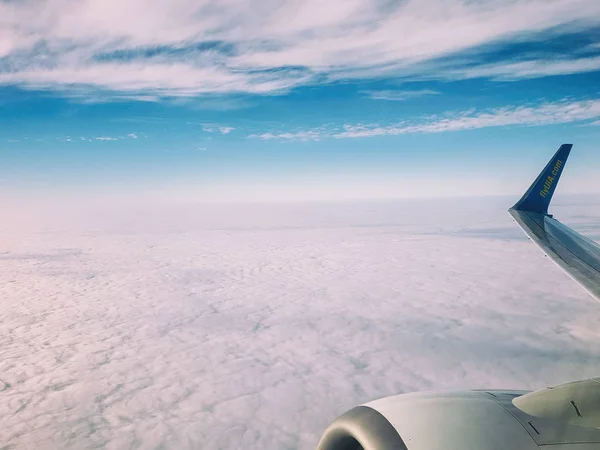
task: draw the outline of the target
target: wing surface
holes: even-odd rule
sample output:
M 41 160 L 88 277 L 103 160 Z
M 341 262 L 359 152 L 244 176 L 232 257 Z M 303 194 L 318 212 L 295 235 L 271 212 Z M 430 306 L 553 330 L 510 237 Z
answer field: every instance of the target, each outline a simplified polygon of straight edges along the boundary
M 592 296 L 600 302 L 600 245 L 563 224 L 548 214 L 548 208 L 570 152 L 572 145 L 567 144 L 562 145 L 522 198 L 508 211 L 527 235 L 563 270 Z

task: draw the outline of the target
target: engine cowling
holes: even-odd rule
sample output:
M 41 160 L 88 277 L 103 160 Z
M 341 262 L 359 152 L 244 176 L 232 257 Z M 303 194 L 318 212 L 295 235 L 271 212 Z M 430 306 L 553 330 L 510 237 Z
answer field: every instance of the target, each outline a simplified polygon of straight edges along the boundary
M 335 420 L 325 432 L 319 443 L 318 450 L 440 450 L 467 449 L 486 450 L 538 450 L 543 446 L 551 445 L 551 450 L 600 450 L 600 378 L 566 384 L 534 392 L 487 390 L 404 394 L 380 399 L 352 409 Z

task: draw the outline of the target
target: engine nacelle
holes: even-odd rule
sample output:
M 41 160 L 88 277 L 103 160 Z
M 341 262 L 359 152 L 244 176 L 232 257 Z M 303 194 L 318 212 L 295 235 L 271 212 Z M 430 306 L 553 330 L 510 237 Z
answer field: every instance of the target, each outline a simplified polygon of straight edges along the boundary
M 600 378 L 566 384 L 529 393 L 525 391 L 503 391 L 493 390 L 421 393 L 406 394 L 380 399 L 355 408 L 340 416 L 325 432 L 319 444 L 318 450 L 503 450 L 507 449 L 524 450 L 539 450 L 542 446 L 551 445 L 550 450 L 600 450 Z

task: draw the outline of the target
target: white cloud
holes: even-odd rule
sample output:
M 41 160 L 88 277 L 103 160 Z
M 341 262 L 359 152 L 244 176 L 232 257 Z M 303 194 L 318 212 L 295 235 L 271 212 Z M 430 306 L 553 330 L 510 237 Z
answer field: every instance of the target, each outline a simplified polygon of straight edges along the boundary
M 54 202 L 44 197 L 37 208 L 18 199 L 1 205 L 5 215 L 0 241 L 0 265 L 2 322 L 0 326 L 0 392 L 0 446 L 12 448 L 130 448 L 173 448 L 314 449 L 320 435 L 331 420 L 349 408 L 375 398 L 412 390 L 466 388 L 535 388 L 598 375 L 600 323 L 597 304 L 539 252 L 511 222 L 502 202 L 376 202 L 331 204 L 201 206 L 105 202 Z M 580 220 L 598 223 L 598 205 L 579 210 Z
M 203 131 L 206 132 L 211 133 L 218 132 L 224 135 L 226 135 L 230 133 L 235 130 L 235 128 L 230 126 L 223 126 L 211 124 L 204 124 L 202 128 Z
M 256 138 L 264 140 L 279 140 L 302 141 L 308 141 L 312 140 L 317 141 L 323 138 L 328 137 L 328 132 L 322 128 L 317 129 L 295 132 L 268 132 L 257 134 L 253 134 L 248 137 L 251 138 Z
M 423 124 L 411 125 L 373 126 L 346 126 L 344 131 L 335 134 L 335 138 L 346 138 L 382 135 L 392 135 L 414 133 L 434 133 L 513 125 L 534 126 L 576 122 L 600 117 L 600 100 L 589 100 L 591 101 L 548 103 L 533 107 L 529 106 L 510 107 L 494 109 L 487 111 L 466 111 L 449 117 L 436 120 Z
M 97 140 L 104 141 L 116 141 L 117 139 L 118 138 L 110 137 L 103 136 L 102 137 L 98 137 L 94 138 Z
M 439 94 L 439 92 L 433 90 L 425 89 L 420 90 L 390 90 L 368 91 L 363 92 L 367 97 L 374 100 L 397 101 L 403 101 L 418 97 L 433 95 Z
M 346 124 L 342 128 L 322 127 L 304 131 L 294 132 L 268 132 L 250 135 L 249 138 L 257 138 L 265 140 L 319 140 L 325 138 L 353 138 L 420 133 L 434 133 L 504 126 L 537 126 L 585 121 L 600 117 L 600 100 L 566 101 L 561 102 L 545 103 L 534 106 L 512 106 L 480 111 L 475 109 L 433 117 L 420 122 L 412 123 L 402 122 L 390 125 L 372 124 Z
M 550 75 L 566 75 L 578 73 L 592 72 L 600 70 L 600 57 L 588 57 L 583 58 L 556 60 L 534 60 L 514 62 L 507 62 L 459 68 L 449 68 L 441 71 L 437 74 L 432 74 L 432 77 L 436 77 L 460 79 L 485 77 L 503 80 L 509 80 L 535 78 Z
M 33 2 L 0 2 L 0 57 L 4 58 L 0 71 L 0 83 L 22 85 L 29 88 L 62 90 L 67 95 L 105 101 L 104 93 L 114 93 L 115 98 L 131 98 L 153 102 L 162 96 L 193 96 L 205 94 L 250 93 L 274 93 L 319 80 L 391 74 L 417 74 L 428 76 L 438 68 L 440 59 L 451 57 L 462 51 L 516 38 L 525 40 L 543 32 L 549 37 L 558 30 L 572 32 L 586 30 L 600 25 L 600 3 L 595 0 L 491 0 L 483 2 L 457 0 L 409 0 L 401 3 L 384 0 L 332 0 L 325 3 L 319 0 L 275 0 L 267 2 L 252 0 L 168 0 L 131 0 L 125 3 L 117 0 L 44 0 Z M 453 76 L 505 76 L 521 72 L 529 76 L 596 70 L 596 59 L 555 62 L 552 57 L 541 56 L 525 63 L 503 63 L 478 71 L 452 69 Z
M 0 83 L 7 84 L 21 83 L 27 86 L 38 89 L 51 88 L 70 89 L 69 84 L 79 84 L 105 90 L 125 91 L 151 91 L 157 95 L 188 96 L 211 93 L 247 92 L 256 94 L 274 92 L 287 89 L 307 80 L 307 76 L 281 73 L 280 76 L 255 74 L 231 73 L 219 68 L 203 68 L 193 67 L 183 63 L 146 63 L 125 62 L 121 63 L 99 63 L 91 65 L 64 67 L 53 69 L 31 69 L 18 72 L 0 73 Z M 127 97 L 123 93 L 120 98 Z
M 135 133 L 131 133 L 127 135 L 129 136 L 128 137 L 132 138 L 133 139 L 137 139 L 138 137 L 139 136 Z
M 225 135 L 228 134 L 234 130 L 236 129 L 233 127 L 219 127 L 219 129 L 220 133 Z

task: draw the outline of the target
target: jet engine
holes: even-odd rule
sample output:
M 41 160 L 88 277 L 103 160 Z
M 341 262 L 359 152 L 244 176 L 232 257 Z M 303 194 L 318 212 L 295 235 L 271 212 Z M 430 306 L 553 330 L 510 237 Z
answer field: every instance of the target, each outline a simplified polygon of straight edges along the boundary
M 404 394 L 380 399 L 355 408 L 342 415 L 330 425 L 319 442 L 318 450 L 540 450 L 600 450 L 600 377 L 561 385 L 533 392 L 517 391 L 484 390 Z

